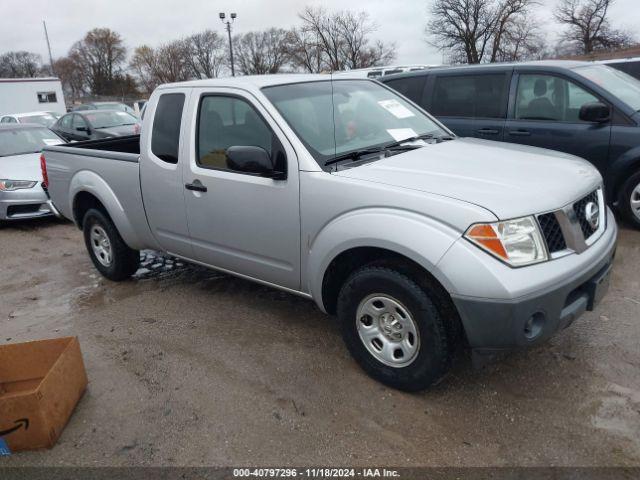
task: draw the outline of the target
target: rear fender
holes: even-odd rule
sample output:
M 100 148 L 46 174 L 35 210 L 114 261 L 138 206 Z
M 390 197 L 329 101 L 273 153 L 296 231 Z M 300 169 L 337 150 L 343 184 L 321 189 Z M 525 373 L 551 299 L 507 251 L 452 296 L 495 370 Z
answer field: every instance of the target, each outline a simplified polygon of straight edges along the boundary
M 87 170 L 83 170 L 76 173 L 71 180 L 69 188 L 69 196 L 70 200 L 69 211 L 74 212 L 74 205 L 77 195 L 81 192 L 86 192 L 97 198 L 102 204 L 106 210 L 126 244 L 131 248 L 136 249 L 140 249 L 144 248 L 144 243 L 140 238 L 130 221 L 122 205 L 113 191 L 106 181 L 94 172 Z M 82 219 L 74 218 L 74 222 L 79 225 Z

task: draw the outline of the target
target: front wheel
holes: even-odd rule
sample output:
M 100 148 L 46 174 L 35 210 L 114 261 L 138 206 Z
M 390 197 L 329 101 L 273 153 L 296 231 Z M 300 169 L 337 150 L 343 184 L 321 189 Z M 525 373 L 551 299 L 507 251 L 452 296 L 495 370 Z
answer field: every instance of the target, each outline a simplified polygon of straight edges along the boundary
M 110 218 L 99 210 L 91 209 L 84 215 L 83 230 L 86 248 L 94 265 L 102 275 L 113 281 L 121 281 L 127 279 L 137 271 L 140 261 L 139 251 L 129 248 L 125 243 Z
M 438 383 L 448 371 L 451 365 L 455 348 L 453 335 L 451 330 L 454 319 L 448 318 L 446 312 L 437 306 L 442 304 L 441 293 L 424 289 L 406 275 L 390 268 L 375 266 L 365 266 L 352 274 L 341 289 L 338 300 L 338 316 L 341 324 L 344 341 L 354 358 L 369 375 L 379 381 L 392 387 L 407 391 L 418 391 Z
M 626 220 L 630 221 L 636 228 L 640 228 L 640 171 L 630 176 L 630 178 L 625 183 L 620 194 L 619 205 L 622 212 Z

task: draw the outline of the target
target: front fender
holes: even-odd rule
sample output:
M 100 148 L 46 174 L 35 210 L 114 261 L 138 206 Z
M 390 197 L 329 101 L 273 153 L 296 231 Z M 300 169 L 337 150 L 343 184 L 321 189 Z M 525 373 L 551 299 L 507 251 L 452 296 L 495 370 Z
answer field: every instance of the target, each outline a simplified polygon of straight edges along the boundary
M 452 286 L 449 281 L 436 267 L 437 263 L 456 240 L 460 237 L 462 233 L 433 219 L 411 212 L 386 208 L 372 208 L 348 212 L 334 219 L 322 228 L 311 243 L 308 256 L 307 267 L 308 290 L 320 308 L 325 311 L 322 301 L 322 292 L 323 278 L 332 260 L 345 251 L 359 247 L 374 247 L 389 250 L 413 260 L 428 271 L 450 292 Z
M 69 187 L 69 211 L 74 212 L 74 203 L 79 192 L 87 192 L 94 196 L 100 201 L 107 211 L 124 241 L 130 247 L 136 249 L 144 248 L 144 243 L 139 237 L 129 219 L 121 203 L 114 192 L 106 181 L 96 173 L 88 170 L 83 170 L 76 173 L 72 178 Z M 74 218 L 74 222 L 78 225 L 82 219 Z

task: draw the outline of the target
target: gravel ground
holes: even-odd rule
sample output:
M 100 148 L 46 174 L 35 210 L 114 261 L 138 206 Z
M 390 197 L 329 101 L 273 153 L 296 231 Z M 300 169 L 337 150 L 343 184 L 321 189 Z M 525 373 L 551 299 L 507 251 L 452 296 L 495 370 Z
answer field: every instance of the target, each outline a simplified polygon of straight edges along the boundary
M 116 284 L 101 278 L 89 262 L 78 230 L 70 224 L 49 220 L 9 225 L 0 230 L 0 343 L 73 335 L 79 336 L 90 384 L 55 448 L 0 458 L 0 465 L 259 465 L 444 466 L 640 466 L 640 232 L 622 228 L 611 290 L 600 306 L 543 346 L 514 354 L 479 371 L 472 370 L 468 356 L 461 353 L 451 375 L 437 387 L 417 395 L 390 390 L 362 374 L 343 346 L 335 320 L 321 314 L 311 301 L 146 252 L 143 267 L 134 280 Z

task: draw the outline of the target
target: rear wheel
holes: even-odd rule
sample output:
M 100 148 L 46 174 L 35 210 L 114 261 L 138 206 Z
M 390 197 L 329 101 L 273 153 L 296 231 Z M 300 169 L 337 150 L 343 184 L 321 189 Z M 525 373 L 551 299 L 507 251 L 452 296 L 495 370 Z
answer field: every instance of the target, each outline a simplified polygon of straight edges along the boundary
M 103 276 L 114 281 L 119 281 L 127 279 L 137 271 L 140 261 L 139 251 L 129 248 L 122 239 L 111 219 L 102 212 L 96 209 L 89 209 L 83 218 L 83 230 L 86 247 L 93 263 Z
M 640 228 L 640 170 L 632 175 L 630 177 L 625 183 L 620 194 L 619 205 L 625 219 L 632 223 L 636 228 Z
M 408 276 L 391 268 L 376 266 L 365 266 L 352 274 L 341 289 L 338 300 L 338 314 L 345 343 L 353 356 L 363 369 L 375 379 L 395 388 L 408 391 L 418 391 L 438 383 L 448 371 L 451 365 L 455 348 L 455 336 L 450 329 L 454 322 L 439 305 L 444 304 L 438 291 L 422 288 Z

